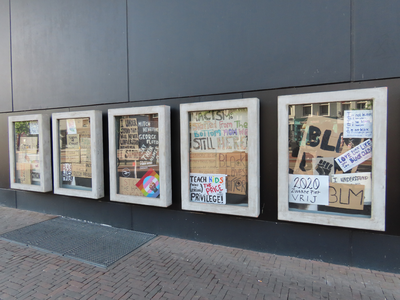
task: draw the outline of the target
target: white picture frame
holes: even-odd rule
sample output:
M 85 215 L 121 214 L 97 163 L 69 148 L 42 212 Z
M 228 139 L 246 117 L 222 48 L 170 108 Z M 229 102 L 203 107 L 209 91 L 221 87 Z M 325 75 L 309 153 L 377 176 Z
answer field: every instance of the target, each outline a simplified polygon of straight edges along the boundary
M 304 94 L 278 96 L 278 219 L 284 221 L 307 223 L 322 225 L 382 231 L 385 231 L 386 175 L 387 113 L 387 87 L 376 88 L 360 89 Z M 326 214 L 309 211 L 293 211 L 289 210 L 288 196 L 289 173 L 288 122 L 288 105 L 343 102 L 353 101 L 368 100 L 373 101 L 373 136 L 372 147 L 373 151 L 372 158 L 372 191 L 371 218 L 365 218 L 350 216 Z
M 110 200 L 112 201 L 162 207 L 169 207 L 172 203 L 172 199 L 171 160 L 170 115 L 170 106 L 161 106 L 129 107 L 128 108 L 108 109 L 109 150 L 110 182 Z M 158 136 L 159 158 L 160 193 L 158 198 L 149 197 L 138 195 L 127 195 L 118 193 L 117 172 L 117 153 L 116 134 L 117 130 L 116 121 L 116 117 L 142 115 L 150 115 L 153 114 L 158 114 Z
M 182 209 L 185 210 L 242 216 L 253 217 L 258 217 L 260 213 L 260 160 L 259 127 L 259 98 L 247 98 L 245 99 L 190 103 L 180 105 L 180 118 L 181 126 L 180 130 L 181 136 L 181 193 Z M 248 186 L 247 191 L 248 201 L 247 206 L 233 205 L 222 205 L 207 203 L 201 203 L 190 201 L 190 143 L 189 118 L 189 113 L 205 111 L 233 109 L 239 109 L 246 108 L 248 116 Z
M 104 178 L 103 155 L 103 144 L 102 121 L 102 111 L 90 110 L 88 111 L 53 113 L 52 116 L 53 155 L 53 173 L 54 193 L 61 195 L 87 198 L 98 199 L 104 197 Z M 61 186 L 60 181 L 60 150 L 59 127 L 59 121 L 63 119 L 78 119 L 81 118 L 90 118 L 90 139 L 91 145 L 90 149 L 91 165 L 91 170 L 92 174 L 91 181 L 91 190 L 81 189 L 77 187 L 66 188 Z
M 12 189 L 16 189 L 29 191 L 42 192 L 42 193 L 52 191 L 51 161 L 50 117 L 48 114 L 36 114 L 32 115 L 12 116 L 8 116 L 9 144 L 9 152 L 10 174 L 10 186 Z M 15 122 L 24 122 L 26 121 L 33 121 L 38 123 L 37 131 L 39 138 L 39 166 L 40 174 L 39 185 L 16 183 L 15 180 L 16 172 L 15 168 L 16 162 L 15 139 Z

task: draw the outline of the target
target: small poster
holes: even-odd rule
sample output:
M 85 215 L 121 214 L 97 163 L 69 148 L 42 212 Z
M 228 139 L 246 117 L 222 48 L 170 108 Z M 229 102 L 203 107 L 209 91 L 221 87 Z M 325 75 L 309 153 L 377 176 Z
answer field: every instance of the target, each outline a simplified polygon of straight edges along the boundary
M 344 110 L 344 130 L 343 134 L 344 138 L 373 138 L 372 127 L 373 115 L 372 110 Z
M 315 158 L 312 158 L 313 170 L 313 175 L 326 175 L 326 176 L 330 175 L 334 173 L 334 159 L 333 157 L 317 158 L 319 157 Z
M 75 119 L 68 119 L 66 120 L 67 128 L 67 134 L 77 134 L 77 129 L 75 121 Z
M 157 198 L 159 196 L 160 192 L 160 187 L 159 176 L 151 167 L 142 178 L 136 184 L 136 186 L 140 189 L 144 196 L 149 197 Z
M 30 121 L 29 124 L 30 122 L 29 127 L 31 136 L 32 135 L 37 135 L 39 134 L 39 130 L 38 121 Z
M 297 175 L 289 174 L 289 203 L 310 204 L 329 205 L 329 176 L 307 175 Z
M 342 155 L 336 158 L 335 160 L 340 167 L 344 172 L 346 172 L 354 167 L 355 167 L 372 157 L 372 141 L 373 140 L 369 139 L 362 143 L 357 146 L 346 152 Z
M 190 173 L 190 200 L 194 202 L 199 202 L 213 204 L 226 204 L 226 190 L 225 186 L 226 180 L 226 174 L 204 174 Z

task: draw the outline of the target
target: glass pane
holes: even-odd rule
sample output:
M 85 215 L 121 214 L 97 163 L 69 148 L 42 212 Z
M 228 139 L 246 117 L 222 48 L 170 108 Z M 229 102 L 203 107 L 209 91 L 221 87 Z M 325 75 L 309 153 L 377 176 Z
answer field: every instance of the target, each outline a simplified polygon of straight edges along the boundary
M 91 146 L 90 118 L 76 118 L 74 119 L 63 119 L 59 120 L 60 165 L 60 187 L 85 190 L 92 190 Z
M 190 189 L 191 201 L 213 204 L 220 204 L 248 206 L 248 115 L 247 108 L 242 108 L 238 109 L 233 109 L 193 112 L 189 113 L 190 129 Z
M 14 182 L 17 183 L 32 185 L 40 185 L 40 174 L 39 143 L 39 128 L 38 121 L 23 121 L 19 122 L 14 122 L 15 164 L 15 175 Z
M 149 197 L 156 198 L 160 198 L 159 140 L 158 114 L 143 114 L 139 115 L 134 115 L 115 117 L 116 124 L 117 166 L 117 184 L 118 194 Z
M 365 101 L 362 109 L 349 110 L 350 107 L 359 107 L 355 101 L 343 103 L 330 103 L 330 116 L 312 115 L 305 117 L 296 115 L 289 120 L 289 209 L 327 214 L 348 215 L 359 217 L 371 217 L 372 144 L 372 116 L 373 110 L 372 101 Z M 295 105 L 300 108 L 293 111 L 301 111 L 302 105 Z

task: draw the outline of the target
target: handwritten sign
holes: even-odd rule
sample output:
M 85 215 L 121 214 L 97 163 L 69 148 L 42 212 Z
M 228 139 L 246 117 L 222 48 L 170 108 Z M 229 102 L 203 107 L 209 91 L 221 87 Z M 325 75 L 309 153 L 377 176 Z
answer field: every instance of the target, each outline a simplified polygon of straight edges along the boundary
M 120 119 L 120 128 L 119 145 L 119 149 L 138 149 L 139 147 L 138 130 L 137 118 L 131 117 L 133 116 L 129 116 Z
M 329 190 L 329 206 L 334 207 L 348 209 L 363 210 L 364 206 L 364 186 L 362 185 L 340 184 L 338 183 L 330 183 Z
M 64 162 L 73 163 L 80 163 L 81 156 L 80 154 L 80 150 L 78 149 L 64 149 L 60 150 L 60 159 L 61 163 L 66 163 Z
M 294 174 L 310 175 L 314 174 L 315 166 L 313 163 L 313 159 L 317 159 L 319 157 L 331 157 L 335 158 L 346 151 L 343 144 L 343 124 L 331 119 L 319 116 L 311 116 L 313 117 L 308 117 L 307 122 L 304 126 L 303 138 L 300 143 L 300 148 L 294 168 Z
M 79 135 L 77 134 L 70 134 L 68 135 L 67 136 L 67 148 L 72 149 L 79 149 Z
M 38 137 L 21 137 L 20 139 L 20 143 L 19 150 L 28 153 L 37 153 L 37 149 Z
M 244 109 L 218 110 L 212 111 L 192 112 L 191 115 L 190 127 L 191 147 L 191 152 L 221 152 L 246 151 L 248 146 L 248 124 L 247 109 L 243 108 Z
M 119 194 L 126 195 L 139 196 L 143 196 L 143 194 L 139 188 L 136 185 L 139 181 L 141 179 L 124 177 L 119 177 Z
M 38 121 L 31 121 L 29 122 L 29 126 L 30 134 L 33 135 L 38 135 L 39 133 L 39 126 Z
M 31 184 L 31 164 L 29 163 L 16 163 L 17 175 L 17 177 L 19 181 L 19 183 L 24 184 Z
M 329 205 L 329 176 L 303 175 L 295 175 L 289 174 L 289 203 L 310 204 Z
M 226 187 L 225 189 L 226 175 L 224 174 L 202 174 L 190 173 L 190 195 L 191 201 L 195 202 L 199 202 L 213 204 L 226 204 Z
M 65 182 L 71 182 L 73 181 L 72 170 L 71 164 L 61 164 L 61 168 L 62 181 Z
M 226 176 L 227 180 L 226 184 L 227 188 L 227 193 L 243 195 L 246 195 L 247 193 L 247 176 Z
M 92 176 L 92 172 L 91 163 L 83 163 L 81 164 L 72 164 L 71 168 L 72 174 L 72 176 L 76 177 L 87 178 L 91 178 Z
M 372 140 L 369 139 L 348 151 L 342 155 L 336 158 L 335 160 L 342 170 L 345 172 L 362 163 L 372 157 Z
M 373 116 L 372 110 L 345 110 L 344 113 L 344 138 L 373 138 L 372 126 Z
M 364 204 L 371 204 L 371 172 L 359 172 L 361 173 L 343 174 L 333 174 L 331 178 L 333 184 L 334 183 L 348 184 L 359 185 L 363 185 L 364 187 Z

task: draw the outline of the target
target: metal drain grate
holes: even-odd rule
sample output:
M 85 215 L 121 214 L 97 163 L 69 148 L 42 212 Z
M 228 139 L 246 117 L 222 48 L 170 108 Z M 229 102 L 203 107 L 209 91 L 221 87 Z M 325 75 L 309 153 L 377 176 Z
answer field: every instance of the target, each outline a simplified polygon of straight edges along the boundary
M 80 260 L 94 265 L 106 268 L 155 237 L 156 235 L 93 224 L 71 219 L 58 217 L 0 235 L 2 239 L 13 241 L 29 246 L 59 254 L 68 257 Z

